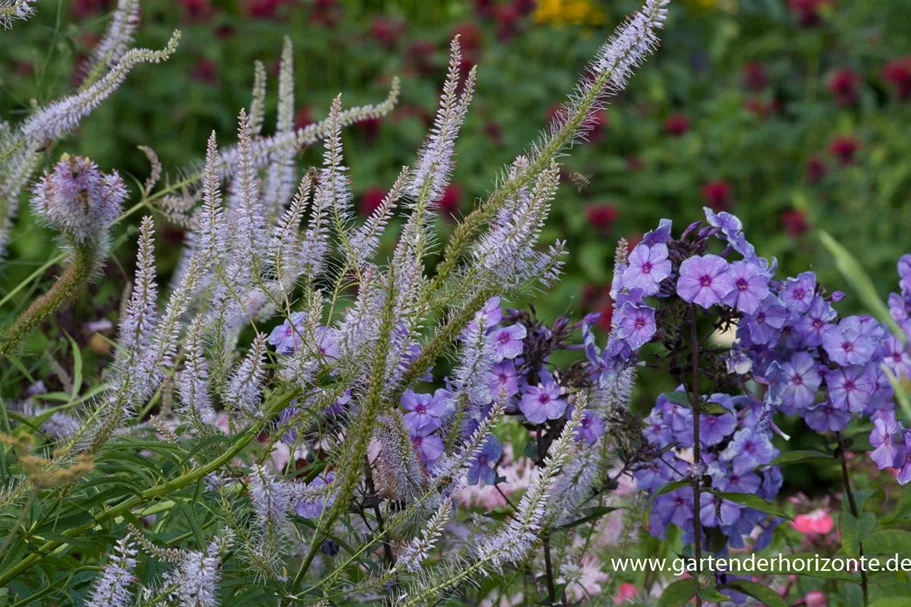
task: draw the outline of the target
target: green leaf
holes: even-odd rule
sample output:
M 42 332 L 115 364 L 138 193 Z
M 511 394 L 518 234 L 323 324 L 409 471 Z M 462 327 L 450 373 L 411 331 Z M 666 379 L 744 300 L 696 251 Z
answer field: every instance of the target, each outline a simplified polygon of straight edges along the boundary
M 775 466 L 779 466 L 823 460 L 834 460 L 833 456 L 819 451 L 809 450 L 800 450 L 796 451 L 791 451 L 783 453 L 768 466 L 770 467 Z
M 748 494 L 728 492 L 723 492 L 710 490 L 711 493 L 726 500 L 730 501 L 779 517 L 790 520 L 792 517 L 779 507 L 774 504 L 767 502 L 758 496 L 753 494 Z
M 871 554 L 892 555 L 896 554 L 903 555 L 911 554 L 911 531 L 894 529 L 886 531 L 878 531 L 869 536 L 869 540 L 865 546 L 865 554 Z
M 599 519 L 605 515 L 617 510 L 624 509 L 621 507 L 612 507 L 603 506 L 590 508 L 585 510 L 586 514 L 580 518 L 569 523 L 560 526 L 561 529 L 569 529 Z
M 846 553 L 850 557 L 855 558 L 859 557 L 860 550 L 859 549 L 860 545 L 872 532 L 876 525 L 876 516 L 872 513 L 864 513 L 859 517 L 854 517 L 852 513 L 848 511 L 843 511 L 840 525 L 842 541 L 842 545 Z
M 767 586 L 746 580 L 735 580 L 724 585 L 723 588 L 729 588 L 740 592 L 758 600 L 767 607 L 788 607 L 788 604 L 773 590 Z
M 908 607 L 908 597 L 888 597 L 880 599 L 869 605 L 869 607 Z
M 691 578 L 677 581 L 666 587 L 659 601 L 658 607 L 679 607 L 686 604 L 699 590 L 699 585 L 696 579 Z
M 893 334 L 899 336 L 904 340 L 904 333 L 894 321 L 868 274 L 853 255 L 848 250 L 825 231 L 821 229 L 818 234 L 822 243 L 828 250 L 834 259 L 836 267 L 872 315 L 876 317 L 881 323 L 887 324 Z
M 730 414 L 731 410 L 718 403 L 710 402 L 701 402 L 699 408 L 699 412 L 714 415 L 719 415 Z M 688 394 L 684 391 L 677 391 L 664 394 L 666 399 L 675 404 L 679 405 L 688 409 L 692 409 L 691 403 Z
M 72 390 L 70 397 L 70 402 L 77 401 L 82 382 L 82 376 L 83 362 L 80 348 L 76 341 L 66 332 L 65 335 L 71 346 L 73 359 Z

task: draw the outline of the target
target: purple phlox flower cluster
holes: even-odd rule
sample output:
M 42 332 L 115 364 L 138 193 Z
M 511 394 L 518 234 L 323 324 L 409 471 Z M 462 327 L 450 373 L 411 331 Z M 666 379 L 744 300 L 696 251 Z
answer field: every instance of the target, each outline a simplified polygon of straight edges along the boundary
M 519 409 L 529 422 L 540 425 L 548 420 L 560 419 L 566 414 L 567 402 L 562 396 L 562 391 L 559 385 L 550 377 L 545 377 L 539 384 L 527 387 L 519 403 Z
M 911 320 L 908 315 L 911 310 L 911 255 L 903 255 L 897 265 L 898 269 L 900 292 L 890 294 L 888 303 L 891 316 L 904 335 L 888 335 L 879 346 L 883 357 L 882 362 L 896 379 L 907 381 L 911 376 L 911 355 L 909 355 L 907 342 L 911 337 Z M 879 469 L 893 468 L 897 470 L 897 481 L 903 485 L 911 482 L 911 428 L 905 428 L 897 418 L 894 406 L 890 408 L 886 407 L 878 408 L 872 413 L 873 427 L 870 436 L 870 442 L 874 449 L 871 456 Z M 889 389 L 888 376 L 886 383 L 876 387 L 884 392 Z
M 307 343 L 312 342 L 313 357 L 323 363 L 329 363 L 337 359 L 339 355 L 339 348 L 337 330 L 329 327 L 319 326 L 313 331 L 313 335 L 309 334 L 311 330 L 307 324 L 307 312 L 295 312 L 281 324 L 273 329 L 268 338 L 268 343 L 276 347 L 276 352 L 282 355 L 289 356 L 299 351 Z
M 772 444 L 770 432 L 759 429 L 755 423 L 762 405 L 749 396 L 732 397 L 724 394 L 712 394 L 706 401 L 719 405 L 730 412 L 715 414 L 703 413 L 700 417 L 701 468 L 710 479 L 709 488 L 721 492 L 756 494 L 767 500 L 774 499 L 783 481 L 779 469 L 769 465 L 780 453 Z M 660 455 L 642 464 L 634 473 L 640 488 L 654 492 L 669 483 L 687 478 L 699 472 L 691 461 L 691 450 L 694 445 L 693 411 L 662 394 L 646 421 L 645 439 Z M 701 498 L 699 517 L 704 530 L 715 529 L 726 537 L 730 547 L 742 547 L 757 525 L 778 524 L 762 512 L 705 491 Z M 692 487 L 687 486 L 656 497 L 650 515 L 650 530 L 653 535 L 664 537 L 669 523 L 677 526 L 684 532 L 684 542 L 694 542 L 693 527 L 694 507 Z
M 591 445 L 595 444 L 599 438 L 605 434 L 605 426 L 604 422 L 596 412 L 592 410 L 585 410 L 577 428 L 575 436 L 576 440 Z M 573 414 L 568 411 L 567 416 L 569 417 Z
M 468 484 L 473 485 L 478 484 L 482 486 L 487 485 L 495 485 L 497 478 L 496 467 L 503 453 L 502 447 L 499 441 L 495 436 L 491 435 L 486 442 L 478 454 L 472 461 L 468 470 L 467 475 Z

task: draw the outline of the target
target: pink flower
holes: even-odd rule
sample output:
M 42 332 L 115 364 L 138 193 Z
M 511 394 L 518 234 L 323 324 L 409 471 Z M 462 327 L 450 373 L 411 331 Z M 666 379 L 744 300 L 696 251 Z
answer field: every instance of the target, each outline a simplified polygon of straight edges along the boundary
M 782 212 L 780 216 L 781 222 L 785 232 L 793 238 L 800 238 L 810 230 L 811 226 L 807 220 L 806 215 L 803 211 L 795 209 L 789 209 Z
M 833 528 L 833 520 L 830 514 L 825 509 L 818 509 L 808 514 L 797 515 L 791 525 L 796 530 L 800 533 L 807 535 L 827 535 Z
M 842 68 L 832 73 L 827 82 L 827 88 L 835 97 L 837 104 L 841 106 L 852 106 L 857 103 L 859 94 L 859 87 L 862 81 L 860 76 L 852 70 L 847 68 Z
M 820 26 L 823 22 L 822 17 L 823 7 L 832 7 L 832 0 L 789 0 L 789 8 L 801 26 L 809 28 Z
M 400 38 L 405 29 L 405 23 L 399 19 L 383 17 L 376 17 L 371 24 L 371 33 L 374 39 L 383 46 L 390 47 L 394 47 Z
M 724 180 L 715 180 L 704 183 L 701 189 L 702 196 L 708 206 L 717 212 L 730 210 L 733 202 L 732 197 L 732 188 L 730 184 Z
M 744 84 L 747 89 L 758 92 L 766 88 L 768 84 L 768 78 L 766 70 L 762 64 L 756 63 L 748 63 L 743 66 L 743 72 Z
M 461 189 L 457 184 L 450 184 L 445 191 L 439 202 L 439 210 L 444 218 L 456 218 L 460 211 L 462 194 Z
M 359 209 L 362 215 L 369 216 L 380 206 L 386 194 L 384 189 L 376 187 L 372 187 L 365 191 L 360 200 Z
M 854 164 L 856 153 L 861 147 L 861 143 L 857 138 L 849 136 L 841 136 L 834 138 L 830 145 L 830 151 L 838 160 L 840 164 L 845 165 Z
M 182 7 L 182 17 L 185 21 L 194 22 L 202 22 L 206 21 L 212 16 L 213 10 L 210 0 L 178 0 L 178 4 Z
M 297 111 L 295 119 L 295 128 L 300 129 L 305 127 L 315 122 L 312 117 L 310 106 L 303 106 Z
M 822 591 L 814 590 L 804 596 L 803 600 L 805 607 L 826 607 L 827 604 L 825 595 Z
M 687 116 L 683 114 L 674 114 L 666 117 L 664 124 L 664 130 L 669 134 L 676 137 L 682 136 L 684 134 L 690 129 L 690 122 Z
M 911 57 L 904 57 L 890 60 L 884 67 L 882 71 L 882 76 L 883 80 L 890 84 L 895 88 L 896 94 L 899 99 L 904 100 L 911 97 Z
M 596 203 L 587 206 L 585 210 L 588 222 L 596 228 L 599 232 L 604 233 L 609 232 L 613 225 L 618 215 L 618 210 L 616 205 L 611 203 Z
M 807 178 L 810 183 L 816 183 L 828 174 L 828 168 L 823 159 L 818 155 L 814 155 L 807 160 L 806 167 L 806 172 Z
M 206 58 L 202 58 L 198 60 L 191 73 L 191 78 L 195 80 L 209 85 L 213 85 L 217 83 L 217 67 L 214 62 Z
M 614 597 L 614 604 L 617 605 L 627 602 L 635 598 L 638 593 L 637 589 L 632 583 L 624 582 L 619 587 Z
M 603 571 L 603 564 L 593 555 L 588 554 L 582 558 L 580 576 L 569 585 L 566 590 L 568 595 L 575 601 L 581 601 L 589 597 L 600 595 L 603 592 L 602 583 L 609 580 L 609 575 Z

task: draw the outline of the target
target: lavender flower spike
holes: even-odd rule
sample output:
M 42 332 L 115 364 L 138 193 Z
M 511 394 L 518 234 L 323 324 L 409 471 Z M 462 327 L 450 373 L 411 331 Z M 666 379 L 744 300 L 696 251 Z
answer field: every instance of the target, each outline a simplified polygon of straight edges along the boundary
M 7 29 L 11 28 L 14 20 L 26 20 L 34 14 L 35 10 L 32 5 L 38 0 L 0 0 L 0 27 Z
M 231 376 L 224 399 L 228 407 L 249 416 L 257 417 L 261 415 L 259 404 L 264 372 L 263 360 L 265 353 L 266 336 L 259 333 L 254 340 L 246 357 Z
M 136 556 L 137 552 L 131 539 L 132 535 L 128 534 L 118 541 L 114 554 L 105 566 L 92 594 L 86 603 L 86 607 L 126 607 L 133 604 L 133 597 L 129 587 L 133 579 L 133 571 L 137 564 Z

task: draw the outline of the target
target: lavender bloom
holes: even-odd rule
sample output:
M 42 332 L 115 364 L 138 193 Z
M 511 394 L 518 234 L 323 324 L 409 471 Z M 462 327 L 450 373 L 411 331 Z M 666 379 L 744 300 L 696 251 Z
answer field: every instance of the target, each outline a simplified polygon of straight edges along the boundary
M 822 345 L 833 362 L 842 365 L 862 365 L 870 361 L 875 351 L 875 345 L 869 331 L 865 331 L 864 323 L 860 317 L 852 316 L 842 320 L 837 326 L 833 325 L 826 328 L 823 334 Z
M 441 427 L 442 423 L 441 418 L 444 414 L 446 405 L 445 399 L 441 398 L 438 390 L 436 395 L 416 393 L 409 389 L 402 395 L 402 406 L 409 412 L 404 415 L 404 421 L 413 436 L 426 436 Z
M 808 310 L 814 295 L 816 284 L 816 278 L 814 272 L 803 272 L 796 278 L 790 278 L 786 280 L 784 285 L 779 294 L 780 299 L 791 312 L 804 313 Z
M 837 408 L 828 402 L 826 402 L 818 405 L 807 413 L 804 418 L 808 426 L 812 429 L 818 432 L 822 432 L 831 431 L 835 432 L 844 430 L 850 422 L 851 418 L 851 413 Z
M 911 378 L 911 355 L 907 350 L 904 343 L 896 337 L 890 335 L 886 338 L 884 348 L 884 359 L 883 361 L 897 378 Z
M 672 221 L 668 219 L 661 219 L 659 222 L 659 227 L 646 233 L 643 238 L 642 243 L 650 247 L 661 244 L 665 244 L 671 240 Z
M 700 509 L 700 521 L 704 526 L 709 527 L 727 526 L 735 523 L 740 516 L 741 512 L 741 508 L 733 502 L 721 498 L 715 495 L 710 494 L 703 497 L 703 501 Z
M 729 278 L 733 283 L 733 289 L 722 299 L 725 304 L 747 314 L 755 314 L 768 295 L 768 279 L 764 276 L 759 268 L 754 264 L 743 261 L 738 261 L 731 264 L 728 271 Z
M 747 319 L 746 325 L 749 330 L 750 340 L 757 344 L 770 344 L 779 337 L 788 315 L 787 311 L 780 303 L 777 297 L 770 295 L 765 299 L 754 317 Z
M 622 279 L 623 287 L 630 290 L 635 289 L 641 289 L 644 296 L 648 296 L 658 294 L 660 282 L 669 276 L 671 272 L 671 263 L 668 257 L 668 250 L 666 244 L 656 244 L 652 246 L 640 243 L 633 250 L 629 257 Z
M 128 534 L 118 541 L 115 552 L 110 558 L 109 562 L 105 565 L 92 593 L 91 597 L 85 604 L 89 607 L 125 607 L 133 604 L 133 597 L 129 587 L 134 578 L 133 572 L 137 564 L 136 556 L 137 552 L 133 545 L 130 534 Z
M 519 408 L 528 421 L 534 424 L 541 424 L 550 419 L 558 419 L 564 415 L 567 405 L 566 401 L 560 398 L 561 394 L 560 388 L 552 379 L 547 379 L 536 386 L 529 386 L 520 401 Z
M 476 314 L 472 322 L 475 326 L 478 322 L 482 322 L 484 327 L 489 329 L 499 324 L 502 319 L 502 310 L 500 306 L 500 297 L 496 296 L 489 299 L 480 310 Z
M 495 436 L 490 436 L 477 456 L 472 462 L 467 472 L 467 481 L 469 485 L 495 485 L 497 480 L 496 467 L 498 462 L 502 455 L 502 447 Z
M 905 430 L 902 435 L 903 439 L 903 444 L 904 458 L 900 458 L 896 461 L 895 466 L 902 465 L 896 478 L 900 485 L 905 485 L 911 482 L 911 432 Z
M 600 437 L 604 435 L 605 431 L 605 426 L 603 420 L 593 410 L 585 410 L 582 418 L 576 431 L 575 437 L 577 441 L 583 441 L 591 445 L 595 444 Z
M 290 319 L 286 319 L 281 325 L 275 327 L 270 334 L 268 338 L 268 343 L 276 347 L 276 351 L 280 354 L 285 355 L 293 354 L 300 347 L 305 326 L 306 312 L 296 312 L 291 315 Z
M 440 458 L 445 449 L 442 438 L 434 434 L 430 434 L 425 436 L 416 435 L 412 435 L 411 440 L 421 457 L 426 462 L 433 462 Z
M 494 360 L 498 362 L 507 359 L 514 359 L 522 353 L 523 349 L 523 344 L 522 340 L 527 336 L 527 331 L 524 325 L 519 324 L 515 324 L 505 327 L 499 328 L 492 333 L 490 338 L 493 346 Z
M 695 303 L 706 309 L 721 302 L 735 287 L 728 273 L 728 263 L 721 257 L 715 255 L 691 256 L 680 265 L 680 275 L 677 285 L 677 294 L 685 301 L 689 303 Z
M 791 360 L 781 365 L 781 376 L 783 384 L 780 397 L 784 406 L 791 411 L 805 409 L 811 407 L 815 401 L 816 393 L 821 383 L 822 378 L 816 369 L 816 362 L 807 352 L 797 352 L 792 356 Z
M 770 463 L 780 453 L 772 445 L 767 435 L 749 428 L 744 428 L 736 432 L 732 440 L 720 456 L 720 460 L 732 462 L 734 474 L 743 474 L 751 471 L 757 466 Z
M 657 447 L 662 447 L 670 443 L 672 439 L 671 429 L 664 421 L 663 417 L 659 411 L 653 410 L 651 414 L 644 420 L 645 424 L 645 428 L 644 433 L 648 442 Z
M 490 379 L 488 385 L 491 395 L 496 396 L 500 395 L 501 390 L 505 390 L 506 397 L 510 398 L 519 392 L 518 378 L 514 361 L 506 359 L 497 363 L 492 367 Z
M 647 490 L 654 490 L 659 488 L 674 479 L 678 476 L 674 469 L 681 462 L 674 462 L 674 455 L 671 453 L 665 453 L 660 457 L 645 463 L 635 471 L 634 475 L 637 481 L 637 485 L 640 489 Z
M 285 486 L 280 480 L 275 478 L 262 466 L 253 466 L 250 477 L 250 498 L 259 523 L 263 527 L 280 524 L 284 519 L 290 507 L 290 498 Z
M 831 403 L 837 408 L 846 411 L 859 414 L 863 412 L 870 400 L 874 389 L 874 381 L 871 375 L 871 368 L 862 366 L 853 366 L 830 371 L 826 374 L 825 379 Z
M 710 207 L 703 207 L 707 222 L 712 226 L 720 229 L 721 233 L 729 240 L 733 239 L 742 232 L 743 224 L 736 216 L 730 213 L 726 212 L 715 213 Z
M 806 313 L 800 316 L 795 327 L 799 332 L 802 345 L 812 348 L 818 347 L 823 344 L 823 337 L 825 332 L 830 326 L 828 323 L 835 319 L 837 313 L 827 301 L 822 296 L 816 296 L 813 299 Z
M 656 498 L 650 516 L 650 528 L 653 536 L 664 538 L 667 526 L 672 523 L 682 529 L 687 529 L 691 527 L 693 515 L 693 503 L 692 488 L 681 488 Z
M 94 162 L 83 157 L 64 155 L 51 172 L 43 177 L 35 187 L 32 202 L 33 211 L 68 239 L 78 244 L 101 243 L 107 238 L 107 227 L 117 218 L 128 195 L 128 190 L 116 171 L 109 175 L 103 174 Z
M 617 336 L 628 344 L 633 350 L 637 350 L 650 341 L 656 332 L 655 313 L 654 309 L 643 304 L 637 304 L 627 300 L 618 310 L 616 320 Z
M 880 470 L 891 467 L 897 467 L 903 464 L 904 456 L 902 448 L 901 428 L 895 418 L 895 413 L 890 411 L 876 418 L 870 436 L 870 443 L 874 448 L 871 457 Z
M 719 415 L 711 415 L 707 414 L 700 417 L 700 439 L 703 444 L 707 446 L 713 446 L 721 443 L 734 432 L 737 424 L 736 420 L 733 415 L 729 414 Z
M 903 294 L 911 293 L 911 254 L 904 254 L 899 260 L 897 264 L 897 268 L 900 279 L 900 287 Z

